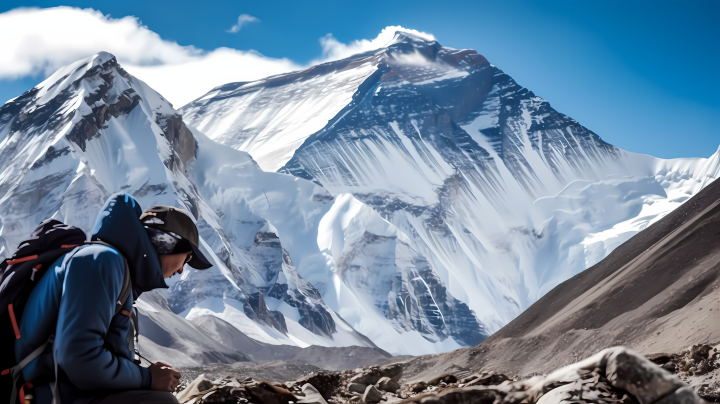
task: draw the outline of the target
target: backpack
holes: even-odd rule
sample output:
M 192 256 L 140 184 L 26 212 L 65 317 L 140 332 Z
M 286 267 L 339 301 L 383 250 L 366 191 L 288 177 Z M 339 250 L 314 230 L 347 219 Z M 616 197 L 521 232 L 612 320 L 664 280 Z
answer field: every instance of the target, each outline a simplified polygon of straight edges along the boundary
M 19 329 L 24 307 L 31 292 L 48 268 L 60 257 L 81 245 L 90 244 L 100 244 L 113 247 L 109 244 L 99 241 L 86 242 L 86 235 L 82 230 L 53 219 L 46 219 L 36 228 L 31 237 L 20 243 L 14 255 L 0 263 L 0 345 L 2 351 L 0 355 L 0 397 L 10 397 L 10 404 L 25 403 L 25 388 L 32 388 L 31 383 L 25 383 L 22 377 L 22 369 L 33 360 L 53 345 L 54 335 L 50 336 L 48 340 L 19 362 L 15 360 L 15 340 L 22 338 Z M 123 255 L 125 273 L 123 286 L 115 308 L 116 316 L 121 310 L 131 293 L 131 279 L 127 261 Z M 130 314 L 137 339 L 137 318 L 134 310 Z M 55 385 L 53 392 L 56 402 L 60 402 Z M 55 363 L 55 372 L 57 381 L 57 363 Z

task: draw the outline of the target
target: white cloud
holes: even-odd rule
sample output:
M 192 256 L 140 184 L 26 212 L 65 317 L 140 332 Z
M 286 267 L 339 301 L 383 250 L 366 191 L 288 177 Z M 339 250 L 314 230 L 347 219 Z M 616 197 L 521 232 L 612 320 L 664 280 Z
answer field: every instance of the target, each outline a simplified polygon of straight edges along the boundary
M 331 33 L 319 39 L 323 50 L 323 56 L 311 62 L 313 64 L 342 59 L 356 54 L 381 48 L 386 46 L 391 42 L 398 31 L 409 33 L 427 40 L 436 40 L 436 38 L 431 34 L 398 26 L 388 26 L 382 30 L 380 34 L 375 38 L 371 40 L 363 39 L 355 40 L 348 44 L 344 44 L 335 39 Z
M 103 50 L 110 52 L 125 63 L 138 65 L 178 63 L 184 63 L 201 56 L 204 52 L 191 46 L 181 46 L 176 43 L 163 40 L 159 35 L 143 26 L 133 17 L 114 19 L 105 16 L 97 10 L 65 7 L 46 9 L 17 9 L 0 14 L 0 61 L 0 79 L 10 79 L 42 73 L 48 75 L 63 66 Z
M 237 24 L 232 26 L 230 30 L 226 31 L 230 33 L 235 33 L 239 32 L 244 24 L 252 22 L 259 22 L 261 21 L 257 18 L 253 16 L 246 14 L 241 14 L 238 18 L 238 22 Z
M 344 58 L 356 53 L 377 49 L 388 44 L 396 31 L 409 32 L 427 39 L 434 39 L 433 35 L 399 27 L 386 27 L 374 40 L 361 39 L 345 44 L 338 41 L 330 34 L 320 39 L 323 51 L 322 57 L 304 66 L 285 58 L 280 59 L 267 57 L 256 52 L 224 48 L 208 51 L 165 40 L 142 24 L 136 17 L 111 18 L 96 10 L 64 7 L 46 9 L 26 8 L 13 10 L 0 14 L 0 55 L 0 79 L 11 79 L 40 74 L 48 76 L 61 67 L 104 50 L 115 55 L 124 68 L 159 92 L 177 108 L 201 96 L 213 88 L 230 82 L 251 81 L 265 77 L 306 68 L 314 64 Z M 237 22 L 241 26 L 242 15 Z
M 227 48 L 219 48 L 202 57 L 185 63 L 151 66 L 123 66 L 129 73 L 144 81 L 161 94 L 177 108 L 203 95 L 213 88 L 228 83 L 242 81 L 253 81 L 269 76 L 302 69 L 304 66 L 298 65 L 287 59 L 277 59 L 269 58 L 255 52 L 243 52 Z

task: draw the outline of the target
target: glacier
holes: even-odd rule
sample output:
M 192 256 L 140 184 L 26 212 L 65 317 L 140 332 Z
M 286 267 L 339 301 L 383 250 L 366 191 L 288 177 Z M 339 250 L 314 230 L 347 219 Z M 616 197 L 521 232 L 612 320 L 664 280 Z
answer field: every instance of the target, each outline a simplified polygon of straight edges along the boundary
M 149 86 L 126 71 L 105 51 L 61 69 L 42 83 L 0 107 L 0 256 L 5 257 L 45 218 L 54 217 L 90 232 L 100 207 L 113 192 L 129 192 L 144 206 L 163 204 L 186 208 L 197 221 L 203 250 L 216 266 L 206 271 L 187 270 L 168 281 L 169 289 L 144 295 L 138 303 L 142 333 L 140 348 L 151 357 L 172 356 L 182 365 L 245 360 L 259 347 L 363 347 L 398 354 L 420 355 L 475 345 L 504 325 L 556 285 L 598 262 L 625 240 L 663 217 L 720 175 L 720 150 L 708 158 L 666 160 L 620 150 L 520 85 L 473 50 L 456 50 L 400 31 L 385 47 L 300 71 L 246 83 L 228 83 L 177 110 Z
M 386 47 L 304 70 L 246 83 L 231 83 L 217 88 L 180 109 L 184 120 L 218 142 L 249 153 L 263 170 L 290 174 L 323 186 L 334 198 L 333 206 L 320 223 L 318 245 L 328 260 L 328 268 L 299 261 L 298 274 L 318 287 L 329 306 L 383 348 L 392 352 L 425 353 L 475 344 L 504 325 L 555 286 L 601 260 L 618 245 L 667 214 L 718 176 L 718 152 L 710 158 L 664 160 L 625 151 L 603 141 L 600 137 L 525 88 L 473 50 L 457 50 L 406 32 L 398 32 Z M 368 322 L 369 306 L 381 320 L 402 333 L 404 341 L 416 333 L 437 346 L 398 347 L 375 322 Z M 331 99 L 333 107 L 318 113 L 309 108 L 323 106 Z

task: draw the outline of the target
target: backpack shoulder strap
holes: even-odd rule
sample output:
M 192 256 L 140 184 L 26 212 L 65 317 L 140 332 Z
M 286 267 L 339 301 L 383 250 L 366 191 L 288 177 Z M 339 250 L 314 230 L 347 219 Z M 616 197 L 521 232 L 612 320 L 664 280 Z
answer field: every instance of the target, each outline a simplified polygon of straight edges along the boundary
M 113 246 L 105 242 L 96 240 L 85 243 L 88 244 L 97 244 L 102 245 L 113 248 L 122 257 L 124 265 L 124 279 L 122 288 L 116 303 L 115 314 L 116 315 L 121 311 L 123 307 L 130 295 L 132 282 L 131 281 L 131 277 L 127 260 L 122 253 Z

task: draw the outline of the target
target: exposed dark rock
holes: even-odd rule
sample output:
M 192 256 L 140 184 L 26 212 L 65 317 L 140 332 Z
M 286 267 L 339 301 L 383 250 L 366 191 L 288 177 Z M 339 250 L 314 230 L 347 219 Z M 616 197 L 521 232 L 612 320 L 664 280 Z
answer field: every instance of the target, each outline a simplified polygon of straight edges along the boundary
M 163 134 L 173 148 L 174 153 L 171 159 L 170 168 L 183 172 L 187 163 L 191 160 L 195 158 L 196 146 L 194 137 L 183 121 L 181 115 L 176 114 L 167 116 L 159 115 L 156 118 L 157 123 L 163 131 Z
M 324 398 L 319 392 L 313 385 L 308 383 L 302 386 L 302 392 L 304 395 L 298 403 L 305 404 L 328 404 Z
M 348 386 L 348 390 L 351 392 L 361 393 L 360 394 L 364 393 L 367 387 L 367 385 L 366 384 L 354 383 L 350 383 Z
M 366 389 L 362 396 L 362 402 L 368 404 L 379 403 L 382 399 L 382 393 L 373 385 L 369 385 Z
M 498 385 L 509 379 L 508 377 L 502 374 L 485 374 L 467 383 L 466 386 L 483 386 Z
M 45 154 L 32 165 L 31 169 L 37 169 L 45 165 L 50 163 L 57 158 L 64 156 L 70 153 L 70 148 L 67 146 L 61 149 L 57 149 L 52 145 L 48 147 L 48 148 Z
M 296 381 L 294 385 L 298 386 L 302 386 L 309 382 L 327 401 L 334 393 L 339 388 L 340 374 L 333 372 L 319 372 Z
M 467 389 L 450 389 L 437 394 L 430 394 L 420 395 L 400 401 L 399 404 L 413 403 L 432 404 L 496 404 L 501 402 L 503 395 L 495 391 L 489 390 Z
M 646 358 L 652 362 L 659 365 L 662 365 L 672 360 L 673 359 L 673 355 L 672 354 L 662 353 L 655 353 L 657 354 L 653 354 L 645 355 Z
M 264 296 L 262 292 L 257 292 L 248 296 L 246 301 L 243 306 L 246 315 L 250 318 L 260 323 L 265 324 L 278 330 L 287 336 L 288 329 L 283 314 L 278 311 L 269 310 L 266 305 L 264 300 Z

